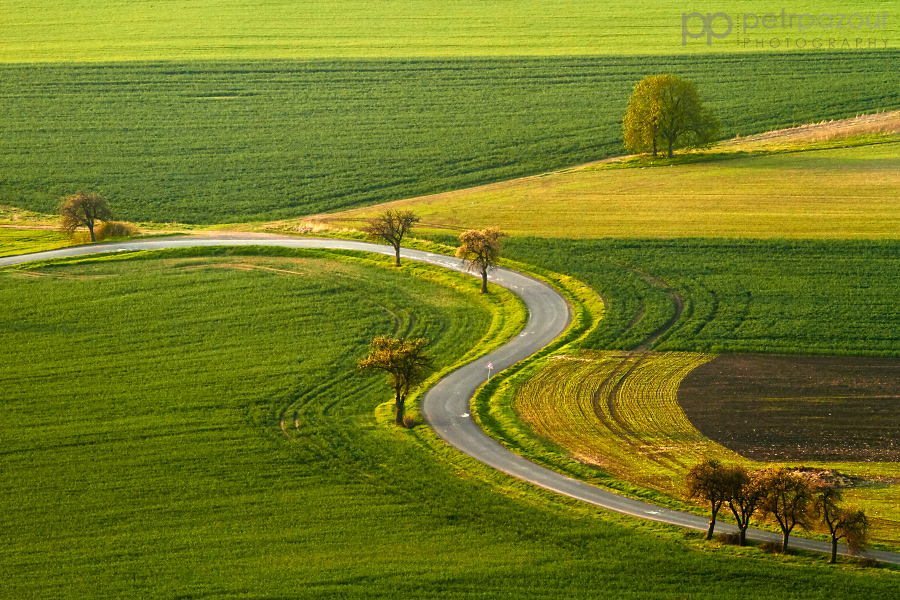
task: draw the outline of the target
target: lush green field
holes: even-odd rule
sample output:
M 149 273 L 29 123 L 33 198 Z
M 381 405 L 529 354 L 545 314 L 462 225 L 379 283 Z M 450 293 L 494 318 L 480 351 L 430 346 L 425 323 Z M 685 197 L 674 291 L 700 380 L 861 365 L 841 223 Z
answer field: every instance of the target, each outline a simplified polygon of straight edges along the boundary
M 653 349 L 675 351 L 900 356 L 900 280 L 895 276 L 900 266 L 900 245 L 895 241 L 663 240 L 556 240 L 533 238 L 511 238 L 506 253 L 512 258 L 576 276 L 609 299 L 608 315 L 585 344 L 593 349 L 632 349 L 661 326 L 675 313 L 674 303 L 664 290 L 645 281 L 638 273 L 651 275 L 683 294 L 686 310 L 675 326 L 653 345 Z
M 431 228 L 447 228 L 498 226 L 514 235 L 589 238 L 614 237 L 710 237 L 871 239 L 900 237 L 900 139 L 896 136 L 876 137 L 867 145 L 826 149 L 750 156 L 739 154 L 706 162 L 668 166 L 665 159 L 645 168 L 609 168 L 605 165 L 560 172 L 394 203 L 394 207 L 415 210 Z M 335 224 L 351 225 L 372 212 L 372 208 L 360 208 L 329 219 Z
M 484 3 L 478 0 L 458 0 L 451 3 L 428 0 L 397 2 L 389 0 L 330 0 L 326 2 L 282 2 L 278 0 L 198 0 L 188 3 L 166 0 L 150 3 L 97 0 L 87 3 L 70 0 L 51 0 L 43 3 L 9 3 L 0 9 L 0 22 L 5 42 L 0 52 L 0 62 L 69 61 L 240 58 L 475 56 L 495 55 L 664 54 L 680 52 L 759 51 L 755 40 L 764 39 L 764 50 L 771 50 L 768 39 L 800 38 L 799 20 L 786 26 L 745 28 L 744 12 L 762 15 L 774 9 L 768 2 L 726 0 L 711 8 L 728 13 L 735 23 L 731 35 L 720 40 L 692 39 L 682 47 L 682 13 L 696 10 L 706 13 L 711 9 L 669 0 L 606 4 L 572 1 L 527 0 Z M 879 40 L 875 47 L 894 47 L 897 41 L 897 24 L 890 16 L 880 24 L 875 15 L 891 13 L 895 5 L 887 1 L 867 0 L 852 5 L 853 12 L 871 18 L 868 23 L 855 19 L 841 29 L 838 21 L 831 28 L 813 27 L 802 33 L 809 39 L 808 51 L 815 52 L 813 38 L 850 38 L 850 49 L 856 49 L 856 37 Z M 819 0 L 788 9 L 815 15 L 838 12 L 833 4 Z M 689 30 L 699 34 L 703 25 L 697 19 Z M 727 26 L 720 19 L 713 29 L 722 34 Z M 778 50 L 795 48 L 781 41 Z M 738 45 L 743 39 L 752 40 L 749 45 Z
M 358 376 L 352 367 L 372 335 L 403 330 L 433 337 L 440 364 L 451 362 L 486 330 L 490 318 L 474 293 L 466 295 L 392 269 L 330 259 L 324 253 L 272 251 L 258 258 L 236 250 L 163 252 L 140 260 L 109 260 L 2 273 L 0 329 L 0 396 L 3 480 L 0 497 L 4 520 L 0 594 L 3 598 L 292 597 L 504 598 L 541 597 L 595 598 L 600 591 L 624 598 L 822 597 L 876 597 L 892 594 L 896 583 L 891 573 L 824 568 L 823 561 L 762 559 L 756 550 L 697 551 L 697 535 L 624 527 L 623 519 L 537 493 L 522 501 L 497 491 L 518 486 L 432 443 L 424 427 L 408 433 L 375 420 L 376 407 L 390 397 L 379 375 Z M 282 410 L 291 404 L 298 411 L 299 435 L 287 439 L 278 426 Z M 741 581 L 741 587 L 721 587 L 721 580 Z
M 900 80 L 892 67 L 900 55 L 892 50 L 886 53 L 759 54 L 688 57 L 591 57 L 403 60 L 151 62 L 78 65 L 7 65 L 0 67 L 0 203 L 52 214 L 62 196 L 83 188 L 105 193 L 120 219 L 136 221 L 216 223 L 287 218 L 366 205 L 516 178 L 621 154 L 621 119 L 633 85 L 645 75 L 669 71 L 695 81 L 722 119 L 725 137 L 900 106 Z

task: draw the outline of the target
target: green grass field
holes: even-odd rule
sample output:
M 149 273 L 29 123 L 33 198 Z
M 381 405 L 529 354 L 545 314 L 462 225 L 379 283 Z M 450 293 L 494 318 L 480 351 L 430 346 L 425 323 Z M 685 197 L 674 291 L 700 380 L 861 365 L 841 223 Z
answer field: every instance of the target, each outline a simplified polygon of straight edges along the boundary
M 585 347 L 595 349 L 631 349 L 664 325 L 676 311 L 673 302 L 663 289 L 646 282 L 639 273 L 654 276 L 684 296 L 686 309 L 677 323 L 652 348 L 656 350 L 703 352 L 752 352 L 794 354 L 900 356 L 900 314 L 896 299 L 900 294 L 900 283 L 894 275 L 898 267 L 898 241 L 734 240 L 708 239 L 676 240 L 559 240 L 532 238 L 511 238 L 506 247 L 508 257 L 574 276 L 588 284 L 608 299 L 607 317 L 586 341 Z
M 900 108 L 900 80 L 883 53 L 633 57 L 483 58 L 368 60 L 152 62 L 95 64 L 2 65 L 0 73 L 0 203 L 51 214 L 63 196 L 85 188 L 105 194 L 120 219 L 145 222 L 220 223 L 282 219 L 453 190 L 547 172 L 623 153 L 621 121 L 633 85 L 645 75 L 669 71 L 694 80 L 722 119 L 726 138 L 868 111 Z
M 894 5 L 887 1 L 868 0 L 852 6 L 852 11 L 870 19 L 868 23 L 857 18 L 841 27 L 840 21 L 810 28 L 801 36 L 798 19 L 793 26 L 744 28 L 754 24 L 740 15 L 748 13 L 763 15 L 774 8 L 765 2 L 724 1 L 711 8 L 728 13 L 735 22 L 732 34 L 707 47 L 705 38 L 692 40 L 682 47 L 682 12 L 709 12 L 710 7 L 667 1 L 608 4 L 539 0 L 485 3 L 474 0 L 462 0 L 452 3 L 424 0 L 411 2 L 332 0 L 327 3 L 259 1 L 250 4 L 236 0 L 202 0 L 191 2 L 122 3 L 111 0 L 98 0 L 87 4 L 64 0 L 54 0 L 40 4 L 11 4 L 0 9 L 0 21 L 6 42 L 0 52 L 0 62 L 103 61 L 230 58 L 393 57 L 513 55 L 659 54 L 773 50 L 768 39 L 809 37 L 809 50 L 814 51 L 813 37 L 851 39 L 850 49 L 857 49 L 856 38 L 880 40 L 875 47 L 894 47 L 898 38 L 896 20 L 889 17 L 882 22 L 875 16 L 891 12 Z M 831 3 L 816 1 L 788 9 L 816 15 L 839 12 Z M 696 20 L 690 30 L 698 34 L 703 26 Z M 720 20 L 713 28 L 722 34 L 726 25 Z M 785 41 L 777 49 L 792 49 Z M 766 41 L 761 49 L 755 39 Z M 739 45 L 745 39 L 754 43 Z
M 599 591 L 625 598 L 820 597 L 822 588 L 846 598 L 890 595 L 895 584 L 893 573 L 830 568 L 800 556 L 776 561 L 751 550 L 696 551 L 698 535 L 650 528 L 539 493 L 518 500 L 498 491 L 518 486 L 431 443 L 427 430 L 401 431 L 375 419 L 376 407 L 391 396 L 378 375 L 358 376 L 352 367 L 372 335 L 405 329 L 435 338 L 435 353 L 444 365 L 486 331 L 490 315 L 460 292 L 390 269 L 315 252 L 272 252 L 266 257 L 231 249 L 155 253 L 138 260 L 79 261 L 70 265 L 3 271 L 0 374 L 2 401 L 4 554 L 0 567 L 0 596 L 5 598 L 288 597 L 551 597 L 594 598 Z M 289 439 L 279 429 L 280 412 L 287 405 L 298 406 L 299 434 Z M 722 579 L 741 580 L 740 588 L 721 588 Z

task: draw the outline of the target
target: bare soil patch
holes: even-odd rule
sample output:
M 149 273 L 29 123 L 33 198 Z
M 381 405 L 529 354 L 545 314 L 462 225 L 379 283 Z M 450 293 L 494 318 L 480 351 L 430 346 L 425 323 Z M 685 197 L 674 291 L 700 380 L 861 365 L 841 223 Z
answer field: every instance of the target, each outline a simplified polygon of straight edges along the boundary
M 678 389 L 678 402 L 693 425 L 707 437 L 750 459 L 763 461 L 900 462 L 900 360 L 873 358 L 766 356 L 755 355 L 722 355 L 690 372 Z

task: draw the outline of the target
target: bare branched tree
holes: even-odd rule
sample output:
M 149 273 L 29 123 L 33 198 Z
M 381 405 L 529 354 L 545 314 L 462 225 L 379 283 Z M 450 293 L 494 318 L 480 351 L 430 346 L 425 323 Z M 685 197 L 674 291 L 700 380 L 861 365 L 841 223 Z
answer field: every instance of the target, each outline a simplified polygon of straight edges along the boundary
M 364 231 L 369 237 L 382 240 L 393 246 L 395 251 L 396 266 L 400 266 L 400 249 L 403 238 L 420 219 L 413 211 L 389 210 L 368 221 Z
M 103 196 L 93 193 L 79 192 L 63 199 L 59 207 L 61 218 L 61 230 L 70 236 L 80 227 L 87 227 L 90 233 L 91 241 L 96 241 L 94 229 L 95 225 L 98 221 L 104 222 L 109 221 L 114 217 Z

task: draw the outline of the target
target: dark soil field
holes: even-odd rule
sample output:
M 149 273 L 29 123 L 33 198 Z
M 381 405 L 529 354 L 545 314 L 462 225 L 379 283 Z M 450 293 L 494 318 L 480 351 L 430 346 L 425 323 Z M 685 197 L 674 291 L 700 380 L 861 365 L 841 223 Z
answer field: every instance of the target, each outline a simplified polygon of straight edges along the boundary
M 695 427 L 708 437 L 749 459 L 761 461 L 900 462 L 900 359 L 768 356 L 731 354 L 722 355 L 692 371 L 682 382 L 678 391 L 678 401 Z

